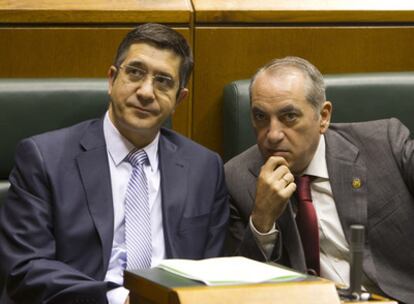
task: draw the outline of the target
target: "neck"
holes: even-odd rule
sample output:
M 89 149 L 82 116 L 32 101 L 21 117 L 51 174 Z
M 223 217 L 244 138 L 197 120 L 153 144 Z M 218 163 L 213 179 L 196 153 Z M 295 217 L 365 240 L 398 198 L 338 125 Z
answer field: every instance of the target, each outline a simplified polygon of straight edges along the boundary
M 155 138 L 159 131 L 159 129 L 155 130 L 136 131 L 124 130 L 120 130 L 118 129 L 121 134 L 126 138 L 138 149 L 139 149 L 143 148 L 151 143 Z
M 127 139 L 138 149 L 140 149 L 150 144 L 154 140 L 158 133 L 160 129 L 159 127 L 153 128 L 134 128 L 116 119 L 112 116 L 111 110 L 109 113 L 109 117 L 111 121 L 120 134 Z

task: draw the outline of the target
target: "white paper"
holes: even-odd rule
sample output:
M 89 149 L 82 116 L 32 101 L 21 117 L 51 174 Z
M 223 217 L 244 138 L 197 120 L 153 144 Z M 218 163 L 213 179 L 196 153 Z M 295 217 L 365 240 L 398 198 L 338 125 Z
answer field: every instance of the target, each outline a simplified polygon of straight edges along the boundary
M 178 275 L 203 282 L 208 285 L 226 285 L 237 284 L 258 283 L 268 281 L 287 281 L 299 278 L 305 277 L 305 275 L 294 271 L 260 262 L 243 257 L 223 257 L 219 258 L 213 258 L 201 260 L 171 259 L 163 260 L 158 267 Z

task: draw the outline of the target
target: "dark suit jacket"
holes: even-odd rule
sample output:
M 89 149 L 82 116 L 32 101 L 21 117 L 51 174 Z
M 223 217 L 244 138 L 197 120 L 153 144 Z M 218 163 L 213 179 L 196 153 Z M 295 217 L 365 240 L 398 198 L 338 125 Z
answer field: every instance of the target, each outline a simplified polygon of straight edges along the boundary
M 363 224 L 366 228 L 366 240 L 363 265 L 364 273 L 389 296 L 407 303 L 414 303 L 414 141 L 410 139 L 409 130 L 395 119 L 362 123 L 332 124 L 325 135 L 326 143 L 326 160 L 335 203 L 346 238 L 349 242 L 350 232 L 349 227 L 353 224 Z M 248 221 L 253 207 L 256 188 L 256 182 L 263 160 L 256 145 L 229 161 L 225 166 L 226 180 L 231 199 L 230 232 L 227 243 L 228 254 L 240 254 L 259 260 L 266 260 L 258 247 L 248 226 Z M 292 210 L 291 201 L 277 223 L 280 233 L 272 258 L 275 261 L 292 267 L 300 271 L 306 270 L 303 250 Z M 355 178 L 361 178 L 362 188 L 354 189 L 351 182 Z
M 103 134 L 103 119 L 87 121 L 71 127 L 32 137 L 22 141 L 17 148 L 14 168 L 10 176 L 11 187 L 6 201 L 0 212 L 0 256 L 1 274 L 7 277 L 7 288 L 9 296 L 14 302 L 4 297 L 1 303 L 84 303 L 106 303 L 106 293 L 113 285 L 103 282 L 110 258 L 113 238 L 113 207 L 110 176 L 105 142 Z M 182 258 L 199 259 L 221 255 L 228 218 L 227 191 L 225 187 L 222 161 L 218 155 L 170 130 L 162 129 L 159 144 L 162 204 L 166 254 L 168 258 Z

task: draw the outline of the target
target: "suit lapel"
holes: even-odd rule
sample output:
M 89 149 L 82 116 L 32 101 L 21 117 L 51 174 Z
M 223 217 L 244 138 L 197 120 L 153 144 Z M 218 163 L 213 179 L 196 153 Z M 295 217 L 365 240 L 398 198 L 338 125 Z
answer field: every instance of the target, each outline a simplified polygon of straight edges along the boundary
M 187 161 L 181 158 L 177 145 L 172 142 L 161 132 L 159 151 L 160 162 L 161 184 L 163 219 L 164 236 L 166 247 L 166 257 L 174 257 L 175 253 L 174 242 L 178 227 L 179 221 L 181 219 L 185 204 L 188 190 L 188 176 L 189 165 Z
M 257 145 L 256 145 L 248 164 L 248 169 L 250 173 L 253 177 L 254 178 L 254 182 L 250 183 L 247 185 L 248 189 L 247 188 L 250 197 L 253 203 L 254 204 L 256 193 L 256 182 L 258 177 L 260 173 L 261 168 L 264 164 L 262 156 L 259 150 Z
M 359 156 L 359 150 L 338 133 L 329 129 L 326 135 L 326 157 L 329 176 L 333 195 L 342 227 L 348 242 L 350 238 L 350 225 L 355 224 L 360 224 L 365 226 L 367 221 L 367 189 L 366 168 L 363 161 Z
M 106 146 L 103 134 L 103 120 L 99 120 L 92 123 L 81 140 L 81 144 L 85 151 L 80 154 L 77 158 L 78 167 L 84 188 L 90 213 L 93 220 L 102 244 L 103 260 L 104 269 L 107 268 L 111 252 L 113 237 L 113 205 L 111 185 Z

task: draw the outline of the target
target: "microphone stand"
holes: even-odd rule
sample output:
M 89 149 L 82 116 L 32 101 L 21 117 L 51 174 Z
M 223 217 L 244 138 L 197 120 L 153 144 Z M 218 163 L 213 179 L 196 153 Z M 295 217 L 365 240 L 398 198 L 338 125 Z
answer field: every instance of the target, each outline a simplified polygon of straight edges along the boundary
M 348 289 L 337 289 L 340 297 L 357 301 L 367 301 L 370 297 L 370 293 L 361 293 L 362 277 L 362 272 L 363 254 L 365 239 L 365 230 L 364 226 L 360 225 L 351 225 L 351 232 L 350 251 L 351 255 L 350 268 L 350 285 Z

